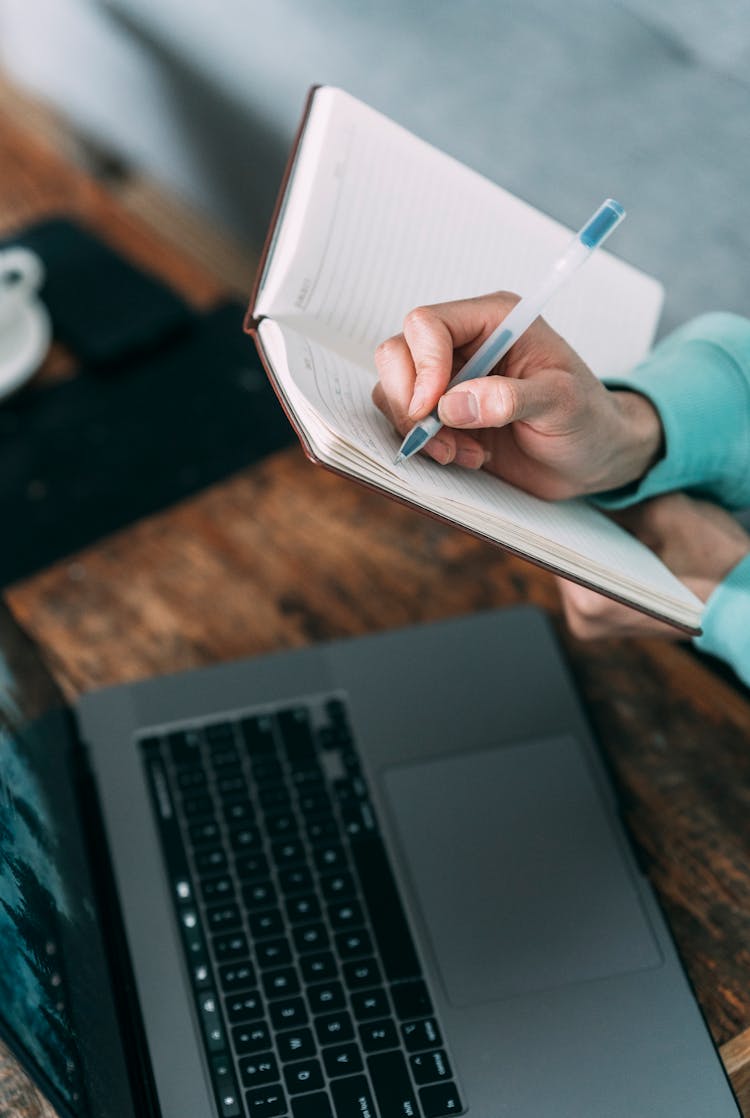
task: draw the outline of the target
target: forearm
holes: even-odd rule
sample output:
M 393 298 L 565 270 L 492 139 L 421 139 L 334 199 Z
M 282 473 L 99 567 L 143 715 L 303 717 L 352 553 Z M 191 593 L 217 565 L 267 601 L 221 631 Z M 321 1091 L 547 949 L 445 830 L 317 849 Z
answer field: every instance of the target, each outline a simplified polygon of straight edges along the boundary
M 681 489 L 707 496 L 729 508 L 750 506 L 750 320 L 727 314 L 710 314 L 694 320 L 663 341 L 649 358 L 627 375 L 606 383 L 623 399 L 629 395 L 648 403 L 660 419 L 661 451 L 653 454 L 653 429 L 649 436 L 648 417 L 642 406 L 630 407 L 636 417 L 622 461 L 630 467 L 642 464 L 644 471 L 624 480 L 615 474 L 608 490 L 597 495 L 596 501 L 606 507 L 623 507 L 661 493 Z

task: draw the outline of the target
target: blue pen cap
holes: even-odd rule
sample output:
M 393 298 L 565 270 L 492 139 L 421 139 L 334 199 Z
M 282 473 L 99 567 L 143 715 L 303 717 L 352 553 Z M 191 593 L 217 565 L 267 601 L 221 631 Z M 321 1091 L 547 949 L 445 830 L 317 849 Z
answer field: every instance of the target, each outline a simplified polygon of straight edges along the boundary
M 610 198 L 603 203 L 578 234 L 578 239 L 588 248 L 594 249 L 604 241 L 624 218 L 626 212 L 621 204 Z

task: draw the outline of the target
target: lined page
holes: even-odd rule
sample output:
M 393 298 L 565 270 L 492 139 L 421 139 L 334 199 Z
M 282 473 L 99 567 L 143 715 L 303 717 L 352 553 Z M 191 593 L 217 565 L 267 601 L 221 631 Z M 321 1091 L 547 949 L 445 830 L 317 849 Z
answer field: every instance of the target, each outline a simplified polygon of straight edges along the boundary
M 647 548 L 595 509 L 581 501 L 549 502 L 538 499 L 484 472 L 441 466 L 419 455 L 395 467 L 393 462 L 400 440 L 369 398 L 375 378 L 368 371 L 280 323 L 265 319 L 260 325 L 259 338 L 280 382 L 287 403 L 307 433 L 315 452 L 323 461 L 476 530 L 498 541 L 639 604 L 662 611 L 671 609 L 675 620 L 695 625 L 702 605 Z
M 401 330 L 404 315 L 416 305 L 466 297 L 504 288 L 523 293 L 531 291 L 567 244 L 572 232 L 340 90 L 325 88 L 317 91 L 297 161 L 280 232 L 255 312 L 277 318 L 365 364 L 380 341 Z M 661 305 L 661 287 L 656 281 L 600 250 L 550 303 L 545 315 L 599 375 L 620 373 L 642 359 L 650 346 Z M 591 198 L 591 211 L 602 200 Z

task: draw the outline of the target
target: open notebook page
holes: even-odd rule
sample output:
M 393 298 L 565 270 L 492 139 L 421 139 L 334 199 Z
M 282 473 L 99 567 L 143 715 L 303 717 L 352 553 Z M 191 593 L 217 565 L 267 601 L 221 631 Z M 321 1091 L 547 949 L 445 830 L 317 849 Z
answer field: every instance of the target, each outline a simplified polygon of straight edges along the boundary
M 470 296 L 504 288 L 524 293 L 532 290 L 570 238 L 570 231 L 342 91 L 327 87 L 316 91 L 255 313 L 279 319 L 359 360 L 367 360 L 379 341 L 401 330 L 404 314 L 416 305 Z M 660 284 L 601 250 L 549 305 L 545 315 L 599 375 L 619 373 L 643 358 L 651 343 L 662 301 Z M 602 200 L 591 198 L 591 211 Z
M 693 627 L 698 625 L 702 605 L 647 548 L 586 503 L 577 501 L 550 503 L 535 498 L 486 473 L 441 466 L 419 455 L 396 467 L 392 464 L 400 441 L 370 398 L 375 375 L 339 354 L 269 318 L 259 325 L 259 338 L 287 404 L 304 431 L 316 456 L 326 463 L 467 526 L 487 536 L 641 606 Z

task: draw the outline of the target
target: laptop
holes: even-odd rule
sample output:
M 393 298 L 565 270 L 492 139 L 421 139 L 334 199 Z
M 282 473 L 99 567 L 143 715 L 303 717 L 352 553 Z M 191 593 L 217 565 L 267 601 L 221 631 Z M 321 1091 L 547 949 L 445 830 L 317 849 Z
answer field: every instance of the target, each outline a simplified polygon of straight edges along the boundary
M 92 693 L 67 710 L 33 648 L 4 611 L 0 616 L 0 1006 L 3 1036 L 62 1116 L 198 1118 L 497 1118 L 646 1118 L 723 1118 L 740 1113 L 658 906 L 627 842 L 616 800 L 548 623 L 532 608 L 514 608 L 268 656 Z

